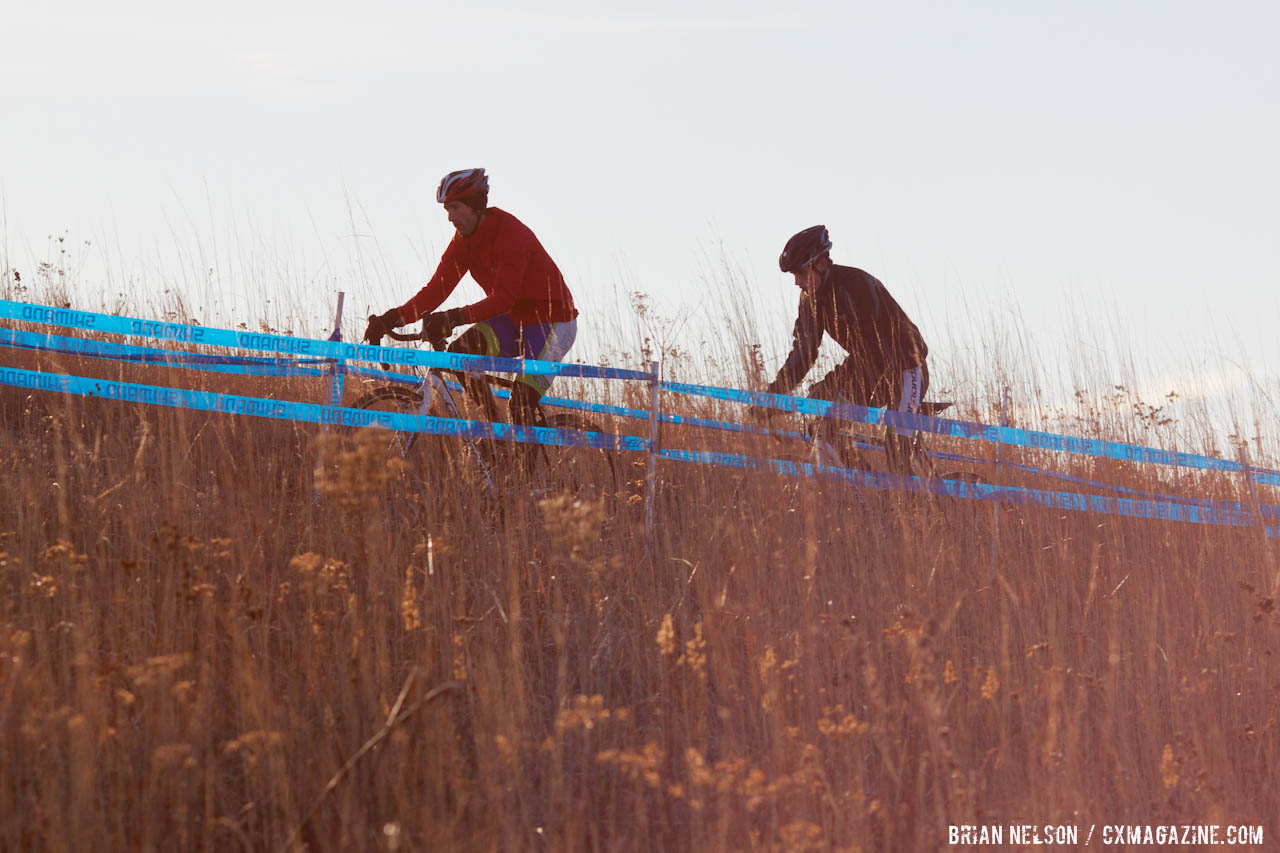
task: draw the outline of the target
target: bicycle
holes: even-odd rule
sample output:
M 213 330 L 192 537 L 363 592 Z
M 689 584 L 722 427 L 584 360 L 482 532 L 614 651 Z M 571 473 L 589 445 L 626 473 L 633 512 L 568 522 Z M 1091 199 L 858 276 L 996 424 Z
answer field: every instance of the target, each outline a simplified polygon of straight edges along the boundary
M 885 436 L 873 436 L 857 432 L 853 425 L 822 417 L 814 420 L 807 432 L 811 443 L 810 460 L 821 465 L 856 468 L 867 471 L 877 470 L 869 461 L 865 451 L 875 449 L 886 454 L 885 467 L 888 472 L 944 480 L 957 480 L 975 484 L 990 482 L 985 476 L 977 472 L 962 470 L 939 471 L 924 445 L 924 432 L 918 430 L 909 442 L 905 467 L 893 452 L 891 442 L 897 437 L 888 429 Z M 917 414 L 928 417 L 935 417 L 953 406 L 953 401 L 923 401 Z
M 422 433 L 395 431 L 388 439 L 388 456 L 405 460 L 412 467 L 426 468 L 429 457 L 456 463 L 461 456 L 470 459 L 468 467 L 491 497 L 512 491 L 506 476 L 514 470 L 524 474 L 530 483 L 540 484 L 533 494 L 567 494 L 573 498 L 597 500 L 617 498 L 619 478 L 615 451 L 579 446 L 535 443 L 523 445 L 524 450 L 502 441 L 427 435 Z M 492 395 L 494 387 L 511 391 L 514 381 L 492 376 L 450 369 L 413 367 L 418 383 L 377 385 L 359 396 L 351 405 L 356 408 L 465 420 L 499 421 L 498 408 L 493 396 L 485 397 L 483 417 L 475 417 L 465 387 L 465 380 L 481 381 L 485 395 Z M 547 412 L 539 402 L 542 423 L 547 429 L 595 433 L 606 432 L 597 422 L 573 412 Z M 386 336 L 401 342 L 424 341 L 423 333 L 401 333 L 390 331 Z M 446 349 L 444 340 L 427 342 L 438 351 Z M 443 472 L 445 477 L 460 472 L 456 470 Z M 456 384 L 446 380 L 446 375 L 454 376 Z
M 870 471 L 875 469 L 868 459 L 866 451 L 876 449 L 886 454 L 885 467 L 892 473 L 919 474 L 932 477 L 939 476 L 932 459 L 924 448 L 924 433 L 918 430 L 906 444 L 905 460 L 901 458 L 903 450 L 893 447 L 897 437 L 892 429 L 887 429 L 885 436 L 872 436 L 859 431 L 852 424 L 820 416 L 811 420 L 804 433 L 811 445 L 810 459 L 818 465 L 853 468 Z M 952 406 L 953 401 L 925 401 L 920 404 L 917 414 L 928 417 L 935 417 Z M 973 479 L 972 475 L 958 473 L 941 475 L 944 479 L 959 477 Z

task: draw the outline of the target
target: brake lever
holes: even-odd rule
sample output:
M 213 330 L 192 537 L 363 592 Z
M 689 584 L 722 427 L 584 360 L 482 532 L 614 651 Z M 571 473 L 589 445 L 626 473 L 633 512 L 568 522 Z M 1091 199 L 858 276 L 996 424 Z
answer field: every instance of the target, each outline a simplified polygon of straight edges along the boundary
M 424 335 L 425 329 L 416 333 L 400 333 L 390 330 L 386 332 L 386 336 L 394 340 L 403 341 L 426 341 L 434 350 L 445 351 L 447 347 L 447 337 L 441 337 L 435 340 L 428 340 Z M 381 346 L 381 337 L 371 341 L 366 334 L 365 342 L 377 346 Z M 385 362 L 381 363 L 384 370 L 391 370 L 391 365 Z M 377 319 L 375 315 L 370 315 L 369 320 Z

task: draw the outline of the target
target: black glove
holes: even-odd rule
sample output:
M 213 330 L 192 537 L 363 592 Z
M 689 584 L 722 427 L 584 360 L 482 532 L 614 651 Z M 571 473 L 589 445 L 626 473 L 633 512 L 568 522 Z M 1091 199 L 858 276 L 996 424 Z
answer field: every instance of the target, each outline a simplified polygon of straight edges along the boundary
M 398 308 L 394 308 L 380 315 L 369 315 L 368 324 L 364 336 L 364 341 L 371 344 L 378 345 L 383 337 L 390 331 L 402 324 Z
M 452 309 L 444 312 L 436 312 L 429 315 L 423 320 L 423 338 L 434 344 L 439 344 L 446 340 L 456 325 L 463 321 L 462 309 Z

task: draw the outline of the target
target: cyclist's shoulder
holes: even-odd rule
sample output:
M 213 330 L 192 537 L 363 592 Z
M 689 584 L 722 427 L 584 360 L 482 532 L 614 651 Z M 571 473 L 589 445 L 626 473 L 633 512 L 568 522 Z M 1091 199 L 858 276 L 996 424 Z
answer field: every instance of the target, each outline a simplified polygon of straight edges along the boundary
M 521 220 L 509 212 L 497 207 L 488 207 L 486 211 L 486 215 L 481 227 L 489 226 L 489 230 L 496 233 L 508 234 L 519 233 L 527 233 L 532 234 L 531 229 Z
M 530 227 L 511 213 L 496 207 L 490 207 L 475 236 L 480 237 L 485 244 L 496 248 L 531 247 L 540 244 L 537 237 Z
M 858 268 L 839 265 L 833 265 L 830 273 L 815 295 L 818 301 L 828 305 L 838 313 L 865 309 L 867 304 L 877 302 L 880 294 L 885 292 L 884 287 L 875 277 Z
M 834 285 L 839 287 L 884 288 L 883 283 L 873 275 L 857 267 L 833 264 L 831 269 L 830 280 Z

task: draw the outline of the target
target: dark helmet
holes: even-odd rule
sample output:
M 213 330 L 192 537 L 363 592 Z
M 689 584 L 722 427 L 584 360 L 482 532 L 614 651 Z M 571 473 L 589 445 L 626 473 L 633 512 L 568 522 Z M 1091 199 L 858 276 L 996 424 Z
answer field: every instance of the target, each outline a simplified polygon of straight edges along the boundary
M 794 273 L 830 251 L 832 244 L 825 225 L 816 225 L 798 232 L 788 240 L 779 258 L 779 266 L 783 273 Z
M 488 179 L 482 167 L 451 172 L 442 179 L 437 190 L 437 201 L 442 204 L 480 196 L 487 196 L 489 188 Z

